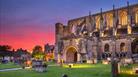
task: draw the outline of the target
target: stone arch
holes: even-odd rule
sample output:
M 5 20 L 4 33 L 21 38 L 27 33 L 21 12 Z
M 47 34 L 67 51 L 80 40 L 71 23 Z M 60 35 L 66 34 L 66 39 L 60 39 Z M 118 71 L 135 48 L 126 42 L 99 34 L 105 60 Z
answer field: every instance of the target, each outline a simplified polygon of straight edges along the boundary
M 124 42 L 123 41 L 120 45 L 120 50 L 121 52 L 125 52 L 126 50 L 126 48 L 124 47 L 126 47 Z
M 107 42 L 104 46 L 104 52 L 109 52 L 110 51 L 110 47 L 108 43 Z
M 127 22 L 128 18 L 127 15 L 127 11 L 120 11 L 119 14 L 119 24 L 123 25 L 127 25 L 127 24 L 128 20 Z
M 78 50 L 76 46 L 69 46 L 65 48 L 66 61 L 68 63 L 72 63 L 77 62 L 77 56 Z
M 136 40 L 135 38 L 131 44 L 132 55 L 133 54 L 138 54 L 138 38 L 136 38 Z

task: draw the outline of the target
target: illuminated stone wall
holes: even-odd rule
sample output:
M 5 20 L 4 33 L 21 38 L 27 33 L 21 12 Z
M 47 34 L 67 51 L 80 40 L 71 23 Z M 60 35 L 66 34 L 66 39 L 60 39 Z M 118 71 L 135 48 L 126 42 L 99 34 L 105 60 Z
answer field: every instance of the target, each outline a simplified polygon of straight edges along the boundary
M 105 12 L 102 12 L 94 14 L 74 19 L 68 21 L 67 26 L 63 25 L 64 24 L 58 23 L 56 25 L 56 52 L 60 52 L 61 57 L 60 58 L 64 59 L 65 63 L 67 59 L 66 57 L 67 53 L 66 47 L 67 48 L 73 45 L 76 49 L 77 47 L 77 61 L 86 60 L 90 59 L 101 58 L 101 54 L 105 52 L 105 45 L 108 44 L 109 46 L 109 53 L 115 52 L 127 52 L 131 53 L 131 43 L 137 36 L 138 38 L 138 31 L 136 30 L 137 34 L 133 32 L 133 29 L 136 29 L 138 28 L 138 4 L 134 4 L 136 5 L 129 5 L 125 7 L 117 8 L 117 9 L 115 8 Z M 116 38 L 114 42 L 112 36 L 115 36 Z M 121 42 L 122 43 L 124 44 L 121 45 Z M 62 46 L 61 44 L 62 41 Z M 121 47 L 122 46 L 122 49 Z

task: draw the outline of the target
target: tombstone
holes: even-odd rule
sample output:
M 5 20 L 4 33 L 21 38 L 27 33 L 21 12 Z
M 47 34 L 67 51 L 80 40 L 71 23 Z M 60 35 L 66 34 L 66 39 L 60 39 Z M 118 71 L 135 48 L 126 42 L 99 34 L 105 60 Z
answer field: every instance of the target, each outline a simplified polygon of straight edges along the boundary
M 94 59 L 94 64 L 96 64 L 98 62 L 97 59 Z
M 138 76 L 138 67 L 135 67 L 134 70 L 135 74 L 137 74 Z
M 132 54 L 132 58 L 134 63 L 138 63 L 138 54 L 134 54 L 133 56 Z
M 93 64 L 93 61 L 91 60 L 87 60 L 87 63 Z
M 2 63 L 3 64 L 7 64 L 8 62 L 8 60 L 2 60 L 1 64 Z
M 109 57 L 107 58 L 108 62 L 111 62 L 111 58 Z
M 109 61 L 107 60 L 102 60 L 102 64 L 106 64 L 104 65 L 109 64 Z
M 130 58 L 126 58 L 125 61 L 125 63 L 130 64 L 134 63 L 132 62 L 134 61 Z
M 32 62 L 32 66 L 33 70 L 37 71 L 38 72 L 45 72 L 47 69 L 47 64 L 45 63 L 41 60 L 33 60 Z
M 125 59 L 121 59 L 120 63 L 121 61 L 121 65 L 126 66 L 129 64 L 133 64 L 133 60 L 130 58 L 123 58 Z

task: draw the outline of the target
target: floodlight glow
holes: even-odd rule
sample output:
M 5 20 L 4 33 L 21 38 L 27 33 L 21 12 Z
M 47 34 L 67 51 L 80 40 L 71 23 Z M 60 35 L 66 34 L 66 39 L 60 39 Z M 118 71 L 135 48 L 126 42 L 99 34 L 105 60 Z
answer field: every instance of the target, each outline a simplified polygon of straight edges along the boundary
M 88 64 L 83 65 L 85 64 L 74 64 L 76 65 L 71 64 L 71 68 L 89 68 L 96 67 Z M 63 65 L 63 67 L 68 68 L 70 68 L 69 65 Z
M 132 70 L 127 70 L 125 71 L 121 71 L 121 73 L 128 74 L 134 74 L 136 73 Z

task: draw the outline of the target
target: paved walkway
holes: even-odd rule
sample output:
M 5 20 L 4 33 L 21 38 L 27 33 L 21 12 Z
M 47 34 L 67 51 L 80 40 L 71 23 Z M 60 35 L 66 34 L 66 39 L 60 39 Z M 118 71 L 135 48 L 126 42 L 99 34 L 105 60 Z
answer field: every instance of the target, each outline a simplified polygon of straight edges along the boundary
M 9 69 L 4 69 L 0 70 L 0 72 L 8 71 L 19 70 L 23 68 L 11 68 Z

